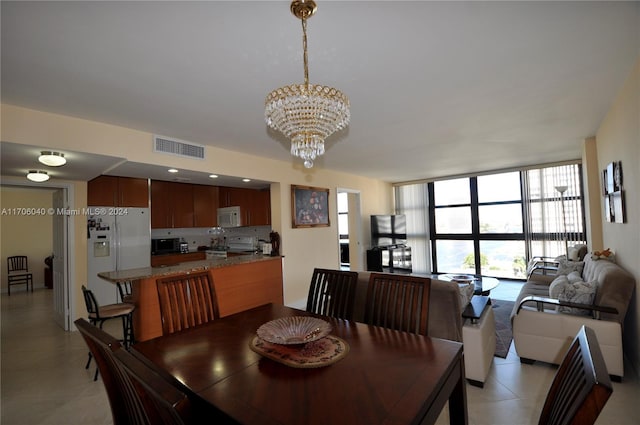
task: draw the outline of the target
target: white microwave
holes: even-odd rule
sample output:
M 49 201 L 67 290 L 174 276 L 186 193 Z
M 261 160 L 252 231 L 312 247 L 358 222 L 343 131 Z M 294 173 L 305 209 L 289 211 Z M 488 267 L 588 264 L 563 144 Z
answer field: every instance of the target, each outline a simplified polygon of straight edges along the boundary
M 241 220 L 241 214 L 239 205 L 234 207 L 230 207 L 218 208 L 217 213 L 217 223 L 219 227 L 238 227 L 242 225 Z

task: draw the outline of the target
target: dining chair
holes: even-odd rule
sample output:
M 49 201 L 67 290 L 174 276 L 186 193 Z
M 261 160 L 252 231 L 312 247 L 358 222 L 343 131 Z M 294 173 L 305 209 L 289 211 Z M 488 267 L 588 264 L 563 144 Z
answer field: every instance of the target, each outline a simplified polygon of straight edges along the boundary
M 613 391 L 609 375 L 594 330 L 583 325 L 574 339 L 557 371 L 546 398 L 539 420 L 539 425 L 588 425 L 593 424 Z
M 368 324 L 423 335 L 428 335 L 428 316 L 431 282 L 430 278 L 398 274 L 371 273 L 367 291 L 364 322 Z
M 176 384 L 172 383 L 156 373 L 149 367 L 126 350 L 115 338 L 84 319 L 80 318 L 74 322 L 95 358 L 101 373 L 111 408 L 114 425 L 125 425 L 186 424 L 191 423 L 192 414 L 191 403 L 186 394 L 179 389 Z
M 116 283 L 117 287 L 121 300 L 121 302 L 132 303 L 133 301 L 131 285 L 130 281 L 127 281 L 123 282 L 118 282 Z
M 11 256 L 7 258 L 7 270 L 8 294 L 10 297 L 11 286 L 22 284 L 26 284 L 27 291 L 30 289 L 33 293 L 33 282 L 32 273 L 29 272 L 27 256 Z
M 157 280 L 157 286 L 162 324 L 163 336 L 198 325 L 212 321 L 220 317 L 215 288 L 207 271 L 182 275 Z
M 133 327 L 133 312 L 135 309 L 135 305 L 131 303 L 118 303 L 101 306 L 99 305 L 93 292 L 82 285 L 82 290 L 89 321 L 93 325 L 97 325 L 101 330 L 105 321 L 119 318 L 122 322 L 123 338 L 122 340 L 125 347 L 129 347 L 135 341 Z M 92 354 L 90 350 L 88 362 L 84 368 L 89 368 L 92 358 Z M 99 369 L 98 367 L 94 376 L 94 380 L 97 380 Z
M 315 268 L 312 277 L 307 298 L 306 311 L 318 314 L 346 320 L 352 320 L 353 316 L 356 288 L 358 276 L 356 272 Z

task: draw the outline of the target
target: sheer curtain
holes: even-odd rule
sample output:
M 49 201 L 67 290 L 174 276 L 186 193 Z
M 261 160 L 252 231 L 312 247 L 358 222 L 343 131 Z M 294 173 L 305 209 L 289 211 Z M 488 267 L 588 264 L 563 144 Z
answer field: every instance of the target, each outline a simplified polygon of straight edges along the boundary
M 583 200 L 580 175 L 581 169 L 579 164 L 571 164 L 523 171 L 523 196 L 525 220 L 525 238 L 529 252 L 529 257 L 538 256 L 556 257 L 567 253 L 565 248 L 578 244 L 585 243 L 586 237 L 584 233 L 583 210 Z M 565 191 L 560 193 L 565 186 Z
M 412 271 L 415 273 L 431 273 L 431 258 L 428 239 L 429 231 L 428 204 L 428 192 L 427 183 L 421 183 L 417 184 L 410 184 L 395 187 L 396 213 L 405 215 L 407 222 L 407 246 L 411 247 L 412 265 Z

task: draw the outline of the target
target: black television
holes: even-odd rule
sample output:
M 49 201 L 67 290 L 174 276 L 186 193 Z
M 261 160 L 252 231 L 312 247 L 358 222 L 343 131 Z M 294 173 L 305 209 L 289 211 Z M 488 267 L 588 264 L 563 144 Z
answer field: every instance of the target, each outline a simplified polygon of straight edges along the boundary
M 406 219 L 406 215 L 371 215 L 371 244 L 373 248 L 380 247 L 387 247 L 397 245 L 403 245 L 407 243 Z

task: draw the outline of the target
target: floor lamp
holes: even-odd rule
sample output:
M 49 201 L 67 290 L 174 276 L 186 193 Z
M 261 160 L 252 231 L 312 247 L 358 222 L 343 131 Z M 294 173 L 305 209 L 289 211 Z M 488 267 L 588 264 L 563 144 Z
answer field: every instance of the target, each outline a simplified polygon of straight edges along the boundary
M 567 259 L 569 258 L 568 251 L 568 244 L 567 235 L 566 220 L 565 211 L 564 198 L 564 194 L 567 190 L 569 186 L 563 185 L 559 185 L 554 188 L 560 193 L 561 199 L 562 216 L 563 224 L 563 236 L 565 247 L 565 254 Z

